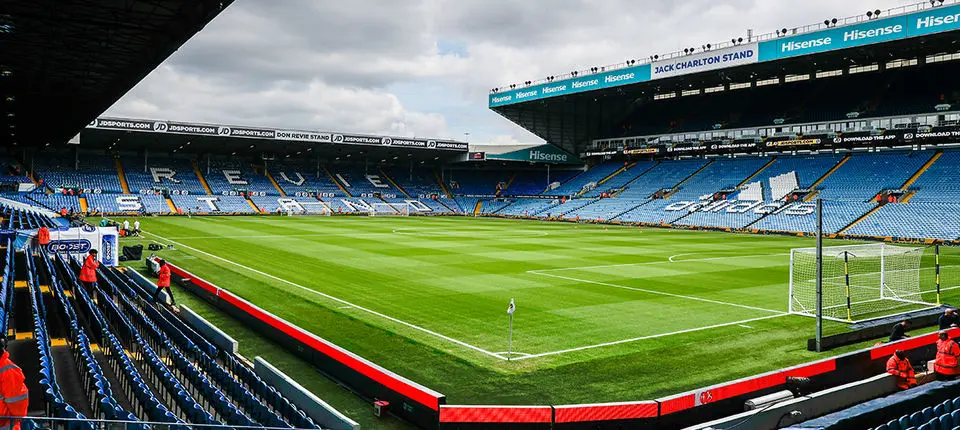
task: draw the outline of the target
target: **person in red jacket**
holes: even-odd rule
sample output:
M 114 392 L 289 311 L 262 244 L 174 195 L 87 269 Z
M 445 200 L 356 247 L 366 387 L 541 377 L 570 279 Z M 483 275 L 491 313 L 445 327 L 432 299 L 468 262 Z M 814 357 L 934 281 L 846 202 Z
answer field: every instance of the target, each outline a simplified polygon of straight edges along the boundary
M 934 370 L 938 380 L 954 380 L 960 373 L 960 348 L 957 343 L 950 338 L 947 331 L 941 331 L 937 343 L 937 352 L 934 364 Z
M 896 350 L 887 362 L 886 367 L 887 373 L 896 376 L 897 386 L 902 389 L 906 389 L 917 386 L 917 382 L 914 369 L 902 350 Z
M 0 416 L 7 417 L 25 417 L 28 411 L 29 399 L 28 389 L 25 384 L 25 378 L 21 369 L 10 359 L 10 355 L 6 348 L 6 339 L 0 339 L 0 350 L 2 350 L 2 355 L 0 355 L 0 396 L 2 396 L 2 401 L 0 401 Z M 20 430 L 20 420 L 13 420 L 12 424 L 9 420 L 3 419 L 0 422 L 0 428 L 11 428 L 14 430 Z
M 97 260 L 98 251 L 95 249 L 91 249 L 82 266 L 79 279 L 90 292 L 97 286 L 97 278 L 96 271 L 99 266 L 99 262 Z
M 37 237 L 37 242 L 40 247 L 44 248 L 48 246 L 51 240 L 50 235 L 50 231 L 45 225 L 38 230 Z
M 153 295 L 153 302 L 156 303 L 161 291 L 165 289 L 170 299 L 172 306 L 176 306 L 175 300 L 170 287 L 171 281 L 171 272 L 169 267 L 163 259 L 158 260 L 159 270 L 157 285 L 157 289 Z

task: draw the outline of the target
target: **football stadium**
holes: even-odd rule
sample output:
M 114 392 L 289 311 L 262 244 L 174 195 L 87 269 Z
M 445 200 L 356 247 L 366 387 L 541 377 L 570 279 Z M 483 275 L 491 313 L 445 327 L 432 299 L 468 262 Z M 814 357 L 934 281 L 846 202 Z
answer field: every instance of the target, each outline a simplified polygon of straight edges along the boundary
M 935 0 L 741 36 L 692 48 L 513 83 L 489 90 L 486 107 L 544 143 L 480 145 L 461 139 L 263 124 L 223 124 L 103 115 L 108 108 L 233 4 L 232 0 L 92 2 L 18 2 L 0 11 L 0 140 L 0 271 L 0 328 L 5 334 L 0 362 L 0 426 L 13 428 L 580 429 L 952 429 L 960 427 L 960 319 L 952 306 L 960 306 L 960 105 L 960 2 Z

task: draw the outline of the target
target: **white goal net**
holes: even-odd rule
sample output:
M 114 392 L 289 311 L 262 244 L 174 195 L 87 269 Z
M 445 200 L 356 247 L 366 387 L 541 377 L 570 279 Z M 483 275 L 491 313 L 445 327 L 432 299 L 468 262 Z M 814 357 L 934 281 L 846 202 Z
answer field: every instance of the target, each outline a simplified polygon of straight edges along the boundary
M 823 291 L 822 318 L 844 322 L 853 322 L 883 317 L 937 305 L 924 301 L 921 286 L 921 263 L 925 248 L 895 246 L 882 244 L 823 247 Z M 791 250 L 789 309 L 791 313 L 816 317 L 816 248 L 801 248 Z
M 411 210 L 409 203 L 373 203 L 371 206 L 373 210 L 369 212 L 369 216 L 408 216 Z
M 317 201 L 318 202 L 297 202 L 295 205 L 291 204 L 279 209 L 287 216 L 330 216 L 332 213 L 328 206 L 321 202 Z

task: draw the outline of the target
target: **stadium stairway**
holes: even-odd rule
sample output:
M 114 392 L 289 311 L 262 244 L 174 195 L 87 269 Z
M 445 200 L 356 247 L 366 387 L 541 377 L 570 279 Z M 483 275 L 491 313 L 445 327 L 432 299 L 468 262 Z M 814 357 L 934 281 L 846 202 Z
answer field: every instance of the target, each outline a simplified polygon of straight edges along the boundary
M 669 198 L 673 194 L 680 190 L 681 186 L 685 183 L 696 177 L 701 173 L 707 169 L 717 160 L 712 159 L 706 163 L 697 170 L 682 180 L 674 186 L 672 190 L 668 195 L 664 196 L 664 198 Z
M 595 198 L 589 198 L 587 199 L 577 199 L 569 201 L 565 204 L 560 206 L 562 212 L 558 215 L 561 217 L 566 217 L 571 214 L 587 207 L 595 204 L 601 201 L 603 199 Z M 574 205 L 568 207 L 566 205 Z
M 943 156 L 943 151 L 938 151 L 928 160 L 910 177 L 900 186 L 899 190 L 908 190 L 910 186 L 914 183 Z M 856 226 L 884 208 L 887 204 L 879 204 L 866 213 L 838 232 L 838 234 L 845 234 Z M 908 193 L 905 199 L 898 203 L 887 203 L 891 205 L 907 204 L 915 193 Z
M 171 211 L 173 213 L 177 213 L 177 207 L 173 201 L 169 196 L 164 196 L 164 200 L 168 207 Z
M 587 171 L 583 170 L 576 174 L 559 183 L 561 187 L 562 186 L 568 183 L 576 180 Z M 549 184 L 543 191 L 541 194 L 546 194 L 550 191 Z
M 214 195 L 209 185 L 201 171 L 198 164 L 196 159 L 191 160 L 191 164 L 195 173 L 203 188 L 207 195 Z
M 435 179 L 437 183 L 448 199 L 452 199 L 453 197 L 449 190 L 442 179 L 439 171 L 435 169 L 434 172 Z
M 79 198 L 80 209 L 82 213 L 89 213 L 89 206 L 87 200 L 87 199 L 84 195 L 80 195 Z
M 381 196 L 382 197 L 378 197 L 378 200 L 383 203 L 388 205 L 393 211 L 399 214 L 403 213 L 395 207 L 386 199 Z
M 860 217 L 856 219 L 848 225 L 840 230 L 837 234 L 844 234 L 857 225 L 875 213 L 883 208 L 883 205 L 878 204 L 867 212 Z
M 819 192 L 816 188 L 838 170 L 852 158 L 852 154 L 848 153 L 832 168 L 812 184 L 809 188 L 814 190 L 814 192 L 810 193 L 805 199 L 806 202 L 812 201 Z
M 496 197 L 501 197 L 505 191 L 509 190 L 510 187 L 516 179 L 517 175 L 517 173 L 513 173 L 505 184 L 502 188 L 497 190 L 496 194 Z
M 482 200 L 478 200 L 473 211 L 473 216 L 479 216 L 482 210 L 483 201 Z
M 388 174 L 386 170 L 381 167 L 379 170 L 382 178 L 386 179 L 389 184 L 399 191 L 406 197 L 411 198 L 412 196 L 405 190 Z
M 346 188 L 339 179 L 334 176 L 326 166 L 324 166 L 323 170 L 333 183 L 348 197 L 354 197 Z
M 757 170 L 757 171 L 739 183 L 736 187 L 738 190 L 745 185 L 755 178 L 763 172 L 777 161 L 777 157 L 772 157 L 769 162 L 768 162 Z
M 250 197 L 251 196 L 245 196 L 245 200 L 250 207 L 257 213 L 262 213 L 261 209 L 257 207 L 257 206 L 254 202 Z
M 121 188 L 124 194 L 131 194 L 130 188 L 128 183 L 126 177 L 121 160 L 118 156 L 114 159 L 118 177 L 120 182 Z
M 633 184 L 643 180 L 646 175 L 658 167 L 663 162 L 658 161 L 654 163 L 651 163 L 647 169 L 646 169 L 638 175 L 628 181 L 613 194 L 613 197 L 618 197 L 622 193 L 628 189 Z
M 597 188 L 600 188 L 600 186 L 616 177 L 621 174 L 623 174 L 638 164 L 635 162 L 630 162 L 630 163 L 618 169 L 609 175 L 597 182 Z M 579 197 L 585 193 L 582 191 L 578 193 L 575 196 Z
M 267 169 L 264 169 L 264 173 L 270 182 L 280 194 L 280 196 L 285 197 L 287 196 L 286 192 L 283 190 L 279 184 L 272 175 Z
M 901 190 L 908 190 L 910 186 L 914 184 L 921 176 L 943 156 L 943 151 L 941 150 L 935 153 L 923 166 L 900 187 Z

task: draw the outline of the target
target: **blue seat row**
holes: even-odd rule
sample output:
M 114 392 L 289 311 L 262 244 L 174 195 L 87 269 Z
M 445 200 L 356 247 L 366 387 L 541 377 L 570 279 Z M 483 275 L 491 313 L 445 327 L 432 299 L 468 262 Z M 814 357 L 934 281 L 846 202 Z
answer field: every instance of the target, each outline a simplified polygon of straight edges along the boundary
M 50 218 L 37 212 L 15 208 L 5 205 L 0 205 L 0 217 L 3 221 L 0 224 L 0 228 L 5 229 L 36 229 L 45 226 L 51 228 L 59 225 Z
M 897 419 L 891 420 L 885 424 L 873 428 L 872 430 L 951 430 L 960 428 L 960 396 L 951 400 L 949 399 L 932 407 L 928 407 L 910 414 L 904 415 Z
M 270 386 L 265 383 L 246 366 L 242 365 L 230 354 L 220 351 L 213 345 L 165 308 L 158 309 L 151 306 L 136 307 L 135 302 L 138 296 L 142 299 L 149 297 L 152 292 L 145 291 L 125 274 L 115 268 L 103 271 L 103 278 L 120 293 L 120 302 L 125 314 L 137 318 L 141 318 L 154 329 L 157 336 L 163 336 L 170 344 L 169 348 L 176 348 L 205 370 L 214 381 L 221 388 L 256 421 L 268 427 L 287 427 L 288 423 L 297 428 L 317 428 L 313 421 Z
M 40 365 L 38 378 L 40 385 L 44 392 L 44 399 L 47 405 L 47 415 L 56 417 L 74 419 L 87 419 L 84 415 L 80 413 L 71 405 L 66 402 L 57 383 L 57 375 L 51 351 L 51 341 L 47 331 L 46 312 L 39 288 L 33 288 L 31 296 L 31 307 L 34 324 L 34 335 L 39 354 Z M 28 277 L 27 281 L 29 285 L 36 287 L 35 271 L 28 267 L 26 272 Z M 26 259 L 28 266 L 30 265 L 30 259 Z M 92 428 L 88 424 L 85 428 Z
M 68 322 L 70 335 L 69 339 L 74 358 L 78 366 L 77 370 L 83 385 L 91 395 L 91 408 L 99 419 L 136 421 L 136 417 L 131 412 L 123 410 L 117 402 L 113 394 L 111 385 L 108 379 L 104 374 L 102 368 L 94 356 L 88 337 L 81 328 L 74 310 L 67 300 L 59 279 L 55 276 L 51 261 L 46 256 L 43 249 L 38 249 L 40 254 L 38 271 L 44 271 L 65 321 Z
M 121 378 L 127 395 L 130 400 L 138 405 L 137 415 L 151 421 L 174 424 L 184 424 L 155 394 L 117 337 L 110 329 L 110 325 L 86 290 L 81 287 L 76 277 L 76 267 L 71 267 L 70 263 L 77 263 L 64 261 L 59 255 L 55 258 L 62 269 L 60 273 L 65 274 L 69 278 L 72 289 L 75 293 L 77 306 L 91 324 L 95 335 L 99 335 L 103 352 L 112 368 L 114 374 Z

